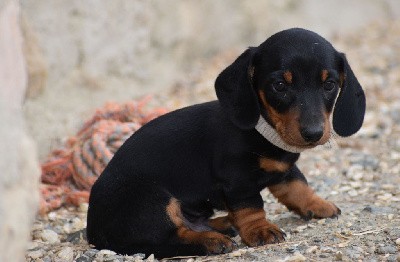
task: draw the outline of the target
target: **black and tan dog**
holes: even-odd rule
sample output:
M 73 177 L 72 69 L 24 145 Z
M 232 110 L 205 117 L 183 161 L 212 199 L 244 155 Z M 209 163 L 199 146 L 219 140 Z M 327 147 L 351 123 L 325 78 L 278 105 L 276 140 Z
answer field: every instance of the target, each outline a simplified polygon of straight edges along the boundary
M 341 212 L 334 204 L 318 197 L 308 185 L 306 179 L 295 165 L 301 151 L 327 142 L 334 130 L 339 136 L 350 136 L 359 130 L 363 122 L 365 110 L 365 96 L 344 55 L 336 51 L 328 41 L 315 33 L 302 29 L 289 29 L 273 35 L 258 47 L 250 48 L 242 54 L 217 77 L 215 85 L 218 100 L 181 109 L 162 116 L 148 123 L 129 138 L 116 154 L 92 188 L 88 212 L 87 233 L 89 242 L 99 249 L 110 249 L 123 254 L 144 253 L 162 257 L 181 255 L 202 255 L 229 252 L 235 248 L 235 244 L 225 233 L 234 229 L 246 245 L 255 246 L 284 241 L 285 234 L 275 225 L 267 220 L 260 191 L 267 187 L 278 200 L 305 219 L 337 217 Z M 215 209 L 228 210 L 228 216 L 210 219 Z

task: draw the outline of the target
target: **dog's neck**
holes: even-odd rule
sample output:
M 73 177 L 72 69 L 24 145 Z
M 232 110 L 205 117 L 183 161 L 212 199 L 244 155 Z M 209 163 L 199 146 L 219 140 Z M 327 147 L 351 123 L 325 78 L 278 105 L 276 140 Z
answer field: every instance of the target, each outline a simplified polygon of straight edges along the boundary
M 300 153 L 306 149 L 290 145 L 286 143 L 272 126 L 261 116 L 260 117 L 257 124 L 255 128 L 259 133 L 271 143 L 276 146 L 286 151 L 293 153 Z

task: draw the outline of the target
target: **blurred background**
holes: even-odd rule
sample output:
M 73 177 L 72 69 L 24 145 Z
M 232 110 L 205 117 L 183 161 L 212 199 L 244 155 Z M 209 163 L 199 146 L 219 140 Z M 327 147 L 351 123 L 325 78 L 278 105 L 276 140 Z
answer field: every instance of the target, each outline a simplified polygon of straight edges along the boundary
M 398 19 L 400 15 L 400 2 L 396 0 L 327 0 L 323 1 L 303 0 L 217 0 L 190 1 L 178 0 L 161 1 L 151 0 L 80 1 L 44 0 L 21 0 L 22 23 L 29 74 L 29 85 L 24 109 L 30 133 L 38 144 L 39 155 L 42 160 L 50 150 L 60 145 L 65 137 L 74 133 L 90 113 L 107 101 L 125 101 L 149 94 L 166 99 L 157 100 L 157 106 L 172 108 L 199 101 L 195 99 L 184 102 L 180 100 L 181 90 L 194 95 L 195 82 L 201 79 L 205 92 L 210 92 L 210 100 L 213 94 L 213 82 L 217 74 L 248 46 L 258 45 L 275 32 L 292 27 L 302 27 L 315 31 L 334 43 L 340 51 L 351 53 L 357 46 L 343 44 L 342 39 L 356 36 L 355 41 L 364 42 L 369 27 Z

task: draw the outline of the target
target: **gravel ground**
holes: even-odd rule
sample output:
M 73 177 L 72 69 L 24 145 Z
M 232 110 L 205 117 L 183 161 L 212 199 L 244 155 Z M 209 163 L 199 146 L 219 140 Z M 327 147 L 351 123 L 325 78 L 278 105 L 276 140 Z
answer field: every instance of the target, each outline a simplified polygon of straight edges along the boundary
M 366 91 L 368 107 L 364 126 L 358 134 L 348 139 L 338 140 L 338 146 L 333 149 L 314 149 L 302 154 L 299 165 L 306 175 L 311 185 L 319 195 L 332 201 L 342 209 L 342 215 L 337 219 L 328 219 L 304 221 L 279 204 L 268 192 L 263 192 L 268 219 L 280 226 L 288 235 L 286 243 L 270 245 L 256 248 L 246 248 L 242 244 L 240 249 L 232 253 L 220 256 L 183 258 L 184 261 L 358 261 L 400 261 L 400 94 L 400 20 L 373 24 L 350 35 L 335 37 L 332 42 L 340 50 L 345 50 L 353 69 Z M 26 253 L 26 261 L 143 261 L 143 256 L 139 254 L 135 256 L 120 256 L 108 250 L 98 251 L 87 245 L 81 230 L 85 228 L 87 205 L 82 205 L 78 208 L 62 208 L 36 220 L 32 230 L 32 241 Z M 158 106 L 163 105 L 174 108 L 215 98 L 212 87 L 217 73 L 235 58 L 238 50 L 233 50 L 219 56 L 204 67 L 197 68 L 190 77 L 178 82 L 166 96 L 156 98 Z M 154 261 L 154 257 L 150 256 L 146 261 Z

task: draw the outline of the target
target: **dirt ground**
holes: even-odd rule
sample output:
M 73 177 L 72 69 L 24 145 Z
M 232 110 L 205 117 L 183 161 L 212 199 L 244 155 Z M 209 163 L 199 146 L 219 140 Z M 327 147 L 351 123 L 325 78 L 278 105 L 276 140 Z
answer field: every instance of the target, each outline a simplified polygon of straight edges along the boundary
M 332 41 L 337 49 L 345 52 L 356 75 L 363 86 L 367 96 L 367 111 L 364 125 L 358 134 L 350 138 L 337 140 L 338 146 L 332 149 L 319 148 L 303 153 L 298 163 L 300 168 L 306 175 L 310 184 L 319 195 L 334 202 L 342 211 L 342 215 L 337 219 L 328 219 L 304 221 L 281 205 L 267 192 L 263 192 L 268 219 L 275 223 L 287 233 L 287 242 L 254 248 L 246 248 L 241 244 L 239 250 L 229 254 L 207 257 L 181 258 L 186 261 L 400 261 L 400 102 L 400 20 L 373 24 L 352 34 L 336 36 Z M 106 250 L 98 251 L 88 246 L 80 230 L 85 229 L 87 205 L 83 204 L 78 208 L 67 207 L 51 212 L 43 217 L 37 217 L 32 232 L 32 241 L 26 253 L 26 261 L 142 261 L 143 255 L 123 257 Z M 190 79 L 184 79 L 176 84 L 167 94 L 154 98 L 157 104 L 170 108 L 174 108 L 214 98 L 213 83 L 215 76 L 222 68 L 230 63 L 238 53 L 233 51 L 217 57 L 205 67 L 196 69 Z M 153 261 L 154 257 L 149 257 L 146 261 Z M 234 239 L 240 244 L 240 238 Z

